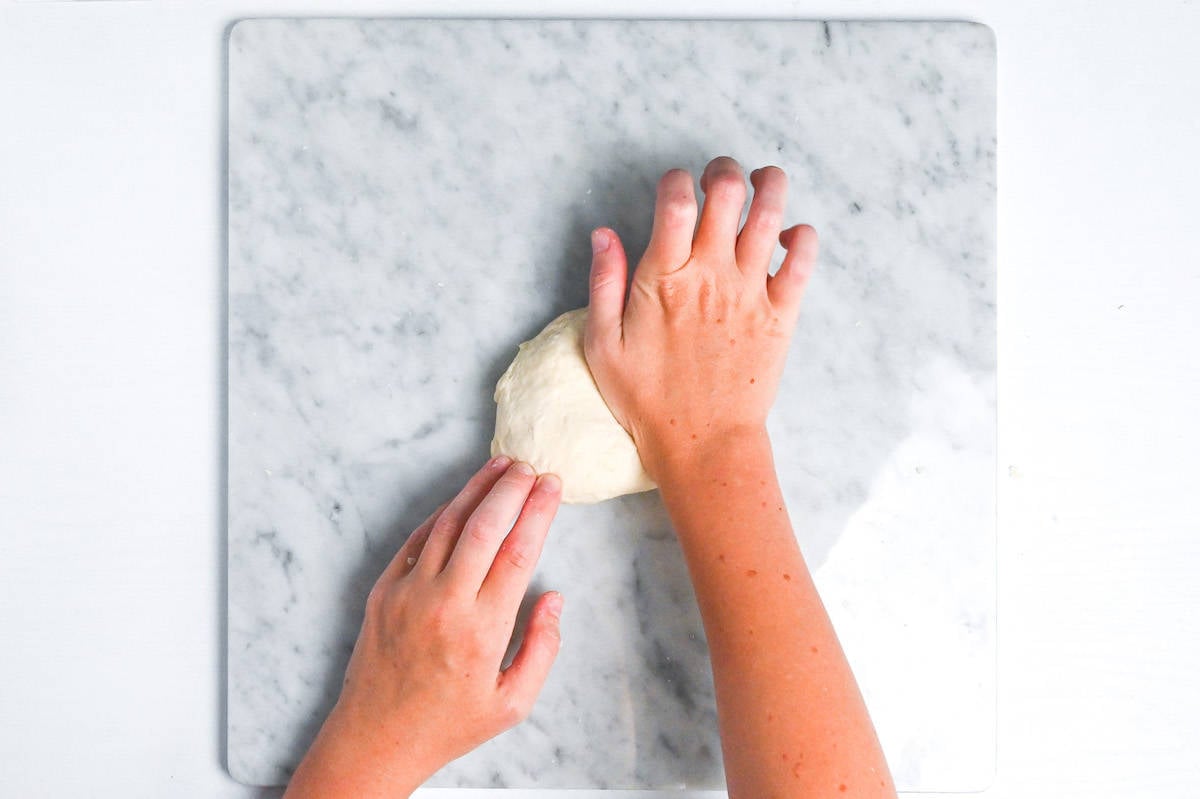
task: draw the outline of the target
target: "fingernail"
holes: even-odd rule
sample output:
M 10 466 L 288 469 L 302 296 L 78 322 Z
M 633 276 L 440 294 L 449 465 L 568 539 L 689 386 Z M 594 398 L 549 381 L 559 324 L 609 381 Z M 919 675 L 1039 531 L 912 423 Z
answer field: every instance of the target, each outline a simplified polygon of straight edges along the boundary
M 593 254 L 597 254 L 605 251 L 609 248 L 610 241 L 606 234 L 599 228 L 591 232 L 591 239 Z
M 556 493 L 561 487 L 561 480 L 557 475 L 550 473 L 540 475 L 537 484 L 539 489 L 549 493 Z
M 564 603 L 563 596 L 557 592 L 553 592 L 551 596 L 547 601 L 547 612 L 556 620 L 560 618 L 562 608 Z
M 512 463 L 512 459 L 505 455 L 500 455 L 494 458 L 493 458 L 489 465 L 490 468 L 498 470 L 507 468 Z
M 516 463 L 513 469 L 520 474 L 528 476 L 532 476 L 536 473 L 531 465 L 522 461 Z

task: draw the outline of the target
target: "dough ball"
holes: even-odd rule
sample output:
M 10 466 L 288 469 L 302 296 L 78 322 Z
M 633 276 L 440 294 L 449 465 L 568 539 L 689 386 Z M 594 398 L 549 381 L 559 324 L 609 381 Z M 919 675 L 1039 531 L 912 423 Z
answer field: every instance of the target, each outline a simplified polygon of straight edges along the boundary
M 496 430 L 491 446 L 492 455 L 503 454 L 529 463 L 539 472 L 552 472 L 561 477 L 564 503 L 590 503 L 656 488 L 644 470 L 632 439 L 613 416 L 601 396 L 584 357 L 583 338 L 587 308 L 564 313 L 546 326 L 535 338 L 519 345 L 517 356 L 498 381 L 494 396 L 497 406 Z

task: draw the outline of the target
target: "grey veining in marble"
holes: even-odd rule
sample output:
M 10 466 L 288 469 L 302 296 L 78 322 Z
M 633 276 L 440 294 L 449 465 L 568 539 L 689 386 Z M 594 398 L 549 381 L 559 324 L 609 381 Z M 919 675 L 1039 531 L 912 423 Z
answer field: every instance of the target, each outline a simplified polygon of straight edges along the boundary
M 649 237 L 655 181 L 670 166 L 698 171 L 716 154 L 732 154 L 748 169 L 777 163 L 790 175 L 789 223 L 808 221 L 819 230 L 823 245 L 771 423 L 779 471 L 797 534 L 860 681 L 901 790 L 967 790 L 990 781 L 994 748 L 995 210 L 994 42 L 990 30 L 973 24 L 738 21 L 257 20 L 236 25 L 229 42 L 229 768 L 239 780 L 262 784 L 285 782 L 336 694 L 369 587 L 408 531 L 485 459 L 493 423 L 492 388 L 517 347 L 561 311 L 585 304 L 590 228 L 613 225 L 636 263 Z M 592 506 L 564 507 L 555 523 L 532 589 L 565 593 L 562 654 L 530 720 L 437 773 L 431 786 L 723 788 L 712 683 L 703 631 L 682 557 L 656 492 Z

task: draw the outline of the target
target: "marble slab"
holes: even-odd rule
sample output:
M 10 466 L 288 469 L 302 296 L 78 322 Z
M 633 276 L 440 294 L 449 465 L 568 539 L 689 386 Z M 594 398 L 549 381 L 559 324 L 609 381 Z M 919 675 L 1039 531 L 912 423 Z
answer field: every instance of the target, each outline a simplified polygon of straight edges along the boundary
M 491 389 L 517 347 L 560 312 L 585 304 L 591 227 L 615 226 L 635 263 L 649 238 L 655 181 L 670 166 L 699 171 L 715 154 L 733 155 L 748 168 L 778 164 L 790 175 L 788 223 L 807 221 L 819 229 L 823 247 L 770 423 L 782 482 L 798 537 L 868 701 L 900 790 L 978 790 L 991 781 L 994 758 L 995 335 L 995 46 L 991 30 L 974 24 L 768 21 L 265 20 L 239 22 L 229 38 L 228 463 L 228 767 L 237 780 L 259 784 L 284 783 L 335 697 L 371 582 L 410 530 L 485 459 L 494 421 Z M 435 774 L 431 786 L 578 788 L 724 787 L 706 642 L 686 569 L 656 492 L 595 505 L 564 507 L 555 523 L 531 591 L 559 588 L 566 595 L 561 656 L 530 720 Z

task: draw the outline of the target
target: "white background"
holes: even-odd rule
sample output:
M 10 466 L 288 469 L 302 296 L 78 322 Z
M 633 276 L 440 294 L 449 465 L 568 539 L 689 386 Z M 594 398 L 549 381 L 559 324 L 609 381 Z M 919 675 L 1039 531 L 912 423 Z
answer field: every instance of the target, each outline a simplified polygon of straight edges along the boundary
M 974 19 L 995 28 L 999 54 L 1000 316 L 999 723 L 998 774 L 988 797 L 1194 796 L 1200 785 L 1200 527 L 1197 514 L 1200 305 L 1200 2 L 1078 2 L 812 2 L 611 4 L 332 2 L 0 2 L 0 796 L 246 797 L 276 794 L 235 784 L 223 771 L 223 370 L 223 82 L 225 29 L 237 17 L 273 15 L 715 17 Z

